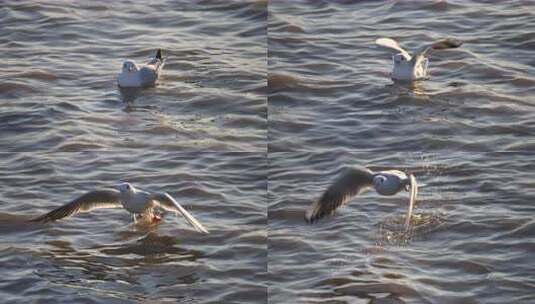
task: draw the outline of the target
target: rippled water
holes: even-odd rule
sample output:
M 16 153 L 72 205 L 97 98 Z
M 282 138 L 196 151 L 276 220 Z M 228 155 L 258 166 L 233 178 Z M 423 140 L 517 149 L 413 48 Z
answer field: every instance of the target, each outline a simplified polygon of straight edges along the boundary
M 535 4 L 531 1 L 311 1 L 273 1 L 269 3 L 269 143 L 270 151 L 307 150 L 329 150 L 335 147 L 358 150 L 393 151 L 411 151 L 457 149 L 476 151 L 511 150 L 531 150 L 535 148 L 535 106 L 532 98 L 535 91 L 535 63 L 533 55 L 535 44 Z M 394 85 L 388 75 L 391 70 L 391 51 L 374 46 L 374 40 L 380 37 L 393 37 L 409 50 L 415 50 L 424 44 L 445 37 L 453 37 L 463 40 L 464 44 L 459 49 L 436 52 L 430 58 L 430 80 L 410 86 Z
M 93 303 L 156 302 L 162 303 L 265 302 L 266 294 L 265 276 L 267 255 L 266 248 L 266 157 L 257 153 L 120 153 L 88 153 L 36 153 L 2 154 L 0 160 L 0 233 L 2 237 L 0 241 L 0 295 L 3 303 L 18 303 L 39 300 L 43 303 Z M 151 227 L 135 227 L 129 214 L 121 209 L 98 210 L 47 225 L 27 224 L 26 220 L 67 202 L 84 192 L 115 185 L 120 180 L 125 180 L 150 191 L 168 191 L 212 232 L 208 235 L 197 234 L 183 220 L 169 213 L 165 214 L 163 224 Z
M 0 83 L 0 146 L 3 151 L 81 151 L 116 148 L 180 150 L 221 150 L 266 152 L 266 43 L 267 7 L 265 1 L 244 1 L 226 2 L 197 0 L 164 2 L 108 1 L 71 2 L 57 1 L 2 1 L 0 8 L 0 51 L 3 55 Z M 121 68 L 122 60 L 132 59 L 144 64 L 158 48 L 162 48 L 167 61 L 157 87 L 141 91 L 125 103 L 116 85 L 116 77 Z
M 269 207 L 268 260 L 269 270 L 270 302 L 277 303 L 534 303 L 535 275 L 533 261 L 535 222 L 533 218 L 535 194 L 533 175 L 535 164 L 530 153 L 393 153 L 386 155 L 371 153 L 274 153 L 269 155 Z M 411 237 L 405 243 L 397 242 L 393 244 L 387 241 L 391 233 L 388 227 L 404 219 L 408 201 L 408 193 L 385 198 L 369 191 L 354 199 L 346 206 L 338 210 L 334 217 L 324 219 L 313 225 L 304 224 L 303 210 L 328 187 L 336 175 L 349 165 L 370 166 L 373 170 L 400 169 L 414 174 L 420 185 L 419 198 L 412 223 Z
M 378 1 L 276 0 L 96 1 L 0 1 L 0 142 L 0 297 L 2 303 L 448 303 L 535 303 L 534 233 L 535 109 L 535 3 L 531 1 Z M 131 216 L 123 210 L 99 210 L 50 224 L 30 224 L 28 220 L 91 190 L 114 186 L 118 181 L 127 181 L 147 191 L 168 191 L 212 232 L 206 236 L 195 232 L 181 219 L 166 212 L 163 222 L 155 225 L 133 225 Z M 421 187 L 409 230 L 403 229 L 409 196 L 408 192 L 387 197 L 368 191 L 337 211 L 336 215 L 309 226 L 304 220 L 304 209 L 325 190 L 346 166 L 369 166 L 372 170 L 399 169 L 415 175 Z M 451 37 L 464 41 L 462 47 L 430 54 L 430 79 L 409 85 L 391 82 L 391 52 L 373 44 L 378 37 L 393 37 L 411 52 L 440 38 Z M 160 47 L 167 62 L 156 86 L 140 90 L 119 90 L 115 81 L 124 59 L 147 62 Z

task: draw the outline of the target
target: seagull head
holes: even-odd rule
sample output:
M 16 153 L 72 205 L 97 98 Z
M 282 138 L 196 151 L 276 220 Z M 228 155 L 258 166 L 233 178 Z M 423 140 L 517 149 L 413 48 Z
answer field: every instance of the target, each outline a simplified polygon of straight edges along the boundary
M 117 191 L 118 189 L 121 193 L 122 194 L 129 194 L 135 192 L 135 188 L 129 183 L 125 182 L 117 185 Z
M 425 77 L 427 68 L 427 59 L 422 56 L 418 59 L 416 63 L 411 60 L 413 59 L 410 55 L 403 53 L 399 53 L 392 56 L 393 60 L 393 70 L 391 76 L 392 79 L 400 81 L 411 81 L 419 79 Z M 425 61 L 425 65 L 423 64 Z
M 394 55 L 393 56 L 393 63 L 395 67 L 397 66 L 401 66 L 408 65 L 411 59 L 412 58 L 408 58 L 404 53 L 399 53 Z
M 138 68 L 136 64 L 133 60 L 128 60 L 123 62 L 122 71 L 125 72 L 133 72 L 138 71 Z
M 410 184 L 410 179 L 404 172 L 396 170 L 391 170 L 387 171 L 380 172 L 374 175 L 373 180 L 373 185 L 375 189 L 379 194 L 389 196 L 393 195 L 399 192 L 404 189 L 408 191 Z

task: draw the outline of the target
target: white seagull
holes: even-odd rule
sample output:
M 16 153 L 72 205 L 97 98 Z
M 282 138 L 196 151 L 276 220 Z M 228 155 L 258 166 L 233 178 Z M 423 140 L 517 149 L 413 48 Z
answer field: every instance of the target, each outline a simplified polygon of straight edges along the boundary
M 394 80 L 407 81 L 411 81 L 423 79 L 427 76 L 428 60 L 426 56 L 431 50 L 439 50 L 452 48 L 456 48 L 462 45 L 462 41 L 450 38 L 437 41 L 421 48 L 412 56 L 395 41 L 389 38 L 380 38 L 375 41 L 377 45 L 379 45 L 391 49 L 401 52 L 400 53 L 393 55 L 393 70 L 390 77 Z
M 57 208 L 46 214 L 31 220 L 31 221 L 44 223 L 54 221 L 79 213 L 88 212 L 95 209 L 106 208 L 118 208 L 122 207 L 132 214 L 135 222 L 138 218 L 147 217 L 155 222 L 162 219 L 153 212 L 155 207 L 159 207 L 165 210 L 181 214 L 192 227 L 199 232 L 209 234 L 208 230 L 167 193 L 150 193 L 134 188 L 130 183 L 122 183 L 116 186 L 117 190 L 98 190 L 89 192 L 60 207 Z
M 122 68 L 122 72 L 118 75 L 117 79 L 119 87 L 145 87 L 154 85 L 158 77 L 160 72 L 164 65 L 164 58 L 163 60 L 161 49 L 158 49 L 155 57 L 151 60 L 145 65 L 139 66 L 132 60 L 127 60 L 123 62 Z
M 337 208 L 345 204 L 353 198 L 372 186 L 380 195 L 390 196 L 395 194 L 404 189 L 411 191 L 410 196 L 409 208 L 407 214 L 405 224 L 406 229 L 408 230 L 417 193 L 417 184 L 414 175 L 407 176 L 404 172 L 397 170 L 389 170 L 376 173 L 366 168 L 351 167 L 345 170 L 323 194 L 319 199 L 314 201 L 310 207 L 305 211 L 305 220 L 311 224 L 326 216 L 334 213 Z

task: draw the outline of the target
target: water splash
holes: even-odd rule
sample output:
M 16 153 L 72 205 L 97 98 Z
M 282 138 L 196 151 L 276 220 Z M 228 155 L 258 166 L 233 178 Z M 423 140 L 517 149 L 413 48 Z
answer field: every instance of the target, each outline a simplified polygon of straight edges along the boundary
M 406 225 L 407 221 L 406 217 L 399 215 L 395 215 L 385 218 L 378 226 L 376 245 L 383 246 L 389 245 L 400 246 L 408 245 L 414 239 L 423 237 L 425 235 L 439 228 L 444 222 L 445 215 L 437 212 L 423 212 L 414 214 L 411 216 L 408 230 Z

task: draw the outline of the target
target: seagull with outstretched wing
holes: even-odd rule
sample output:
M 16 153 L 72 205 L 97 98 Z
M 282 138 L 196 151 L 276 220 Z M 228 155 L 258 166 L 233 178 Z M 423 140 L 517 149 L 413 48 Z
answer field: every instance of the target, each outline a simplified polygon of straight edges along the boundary
M 199 232 L 205 233 L 209 233 L 207 229 L 198 221 L 172 197 L 167 193 L 151 193 L 137 189 L 129 183 L 121 183 L 115 189 L 105 190 L 98 190 L 89 192 L 60 207 L 53 210 L 48 213 L 33 219 L 31 221 L 44 223 L 54 221 L 80 213 L 88 212 L 95 209 L 110 208 L 124 208 L 133 215 L 134 221 L 139 217 L 149 217 L 154 221 L 158 221 L 162 219 L 153 213 L 154 209 L 158 207 L 165 210 L 181 214 L 192 227 Z
M 374 188 L 376 192 L 382 195 L 389 196 L 394 195 L 404 189 L 410 191 L 410 201 L 405 224 L 406 228 L 409 228 L 413 207 L 417 194 L 417 186 L 415 177 L 398 170 L 389 170 L 378 172 L 374 172 L 366 168 L 354 167 L 350 167 L 344 171 L 322 195 L 319 199 L 315 200 L 305 213 L 305 220 L 311 224 L 326 216 L 333 214 L 336 209 L 344 205 L 361 193 L 370 188 Z
M 393 56 L 393 70 L 390 77 L 395 80 L 408 81 L 423 79 L 427 76 L 428 60 L 427 55 L 433 50 L 441 50 L 453 48 L 456 48 L 462 45 L 462 41 L 456 39 L 450 38 L 439 40 L 429 45 L 427 45 L 421 48 L 414 54 L 412 56 L 398 44 L 395 40 L 388 38 L 380 38 L 375 41 L 377 45 L 397 51 L 398 53 Z

